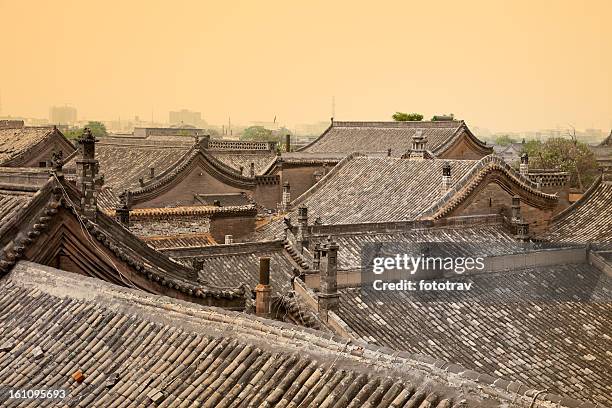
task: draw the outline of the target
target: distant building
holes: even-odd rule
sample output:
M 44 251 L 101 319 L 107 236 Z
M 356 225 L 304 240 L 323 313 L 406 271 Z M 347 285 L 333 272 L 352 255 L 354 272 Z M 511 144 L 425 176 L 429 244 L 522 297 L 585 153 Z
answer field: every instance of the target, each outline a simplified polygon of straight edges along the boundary
M 54 106 L 50 108 L 49 119 L 50 117 L 50 123 L 57 124 L 64 124 L 73 123 L 77 121 L 77 112 L 76 108 L 68 106 Z
M 206 124 L 202 119 L 201 112 L 191 111 L 184 109 L 177 111 L 169 111 L 169 120 L 170 124 L 183 124 L 196 126 L 202 126 Z

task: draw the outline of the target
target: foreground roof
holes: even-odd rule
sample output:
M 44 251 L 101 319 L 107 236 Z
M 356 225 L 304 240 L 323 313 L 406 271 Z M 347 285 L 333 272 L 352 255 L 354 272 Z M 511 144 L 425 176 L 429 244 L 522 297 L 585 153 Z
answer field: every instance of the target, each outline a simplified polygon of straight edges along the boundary
M 369 153 L 386 153 L 390 148 L 392 156 L 399 157 L 411 149 L 412 138 L 420 130 L 423 136 L 427 138 L 427 149 L 437 155 L 441 154 L 453 145 L 460 138 L 464 136 L 468 138 L 478 150 L 482 150 L 483 156 L 492 153 L 492 149 L 476 138 L 467 127 L 464 121 L 456 121 L 419 121 L 397 122 L 349 122 L 333 121 L 330 127 L 318 138 L 298 151 L 300 152 L 317 153 L 342 153 L 347 154 L 357 151 Z
M 434 362 L 415 359 L 413 355 L 386 349 L 373 348 L 338 337 L 281 323 L 200 306 L 118 287 L 94 279 L 84 278 L 32 263 L 19 262 L 9 278 L 0 282 L 0 331 L 3 341 L 0 347 L 0 383 L 13 387 L 38 389 L 59 388 L 67 390 L 66 405 L 119 407 L 131 405 L 190 406 L 333 406 L 418 406 L 439 407 L 462 406 L 506 406 L 512 401 L 520 406 L 544 407 L 549 395 L 511 383 L 493 384 L 486 376 L 435 367 Z M 37 400 L 37 406 L 56 406 L 58 400 Z M 562 400 L 559 406 L 578 406 L 575 401 Z M 8 395 L 3 393 L 0 402 L 5 403 Z
M 354 337 L 372 344 L 381 345 L 452 361 L 468 368 L 489 374 L 494 377 L 523 382 L 529 386 L 570 397 L 599 403 L 605 406 L 612 404 L 611 391 L 612 378 L 609 329 L 612 324 L 612 278 L 586 263 L 532 268 L 462 277 L 453 280 L 474 283 L 470 292 L 447 291 L 418 293 L 403 291 L 378 291 L 353 287 L 341 290 L 340 306 L 338 314 Z
M 73 184 L 49 174 L 48 170 L 38 169 L 18 169 L 0 168 L 0 277 L 9 272 L 19 260 L 24 259 L 54 265 L 61 264 L 64 269 L 123 285 L 137 288 L 157 294 L 170 294 L 179 298 L 201 303 L 220 305 L 242 309 L 244 305 L 245 288 L 209 287 L 198 283 L 196 271 L 172 260 L 144 243 L 123 226 L 101 211 L 97 212 L 95 220 L 84 217 L 75 203 L 80 201 L 80 193 Z M 14 183 L 9 186 L 3 181 L 19 179 L 23 184 Z
M 600 177 L 580 199 L 555 217 L 549 231 L 543 238 L 553 241 L 587 243 L 585 242 L 602 243 L 612 243 L 612 181 L 605 181 Z

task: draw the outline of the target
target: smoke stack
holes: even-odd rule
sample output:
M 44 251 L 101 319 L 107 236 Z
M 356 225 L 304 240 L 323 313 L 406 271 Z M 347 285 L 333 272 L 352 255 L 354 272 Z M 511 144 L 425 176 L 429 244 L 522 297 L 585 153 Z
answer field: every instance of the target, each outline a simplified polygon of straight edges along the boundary
M 426 150 L 427 138 L 423 136 L 422 130 L 416 130 L 415 134 L 412 138 L 412 148 L 409 155 L 409 159 L 419 160 L 424 159 Z
M 442 192 L 445 192 L 449 190 L 451 185 L 451 167 L 449 163 L 445 162 L 442 168 L 442 181 L 441 188 Z
M 337 288 L 337 261 L 338 245 L 329 238 L 327 242 L 319 247 L 320 282 L 320 288 L 318 296 L 319 315 L 324 321 L 328 321 L 328 312 L 332 311 L 337 312 L 339 303 L 339 294 Z
M 286 152 L 290 152 L 291 150 L 291 143 L 290 138 L 291 140 L 291 136 L 290 134 L 286 134 L 285 139 L 285 150 Z
M 517 224 L 517 228 L 516 230 L 517 232 L 515 238 L 520 242 L 529 242 L 529 225 L 527 222 L 521 221 Z
M 287 211 L 291 200 L 290 189 L 290 183 L 286 181 L 283 185 L 282 199 L 281 203 L 282 209 L 282 211 Z
M 529 172 L 529 168 L 528 161 L 529 163 L 529 158 L 527 153 L 525 153 L 521 155 L 520 159 L 520 163 L 519 170 L 520 174 L 526 177 L 528 177 Z
M 522 218 L 521 215 L 521 210 L 520 203 L 521 201 L 519 196 L 516 195 L 512 197 L 511 216 L 511 222 L 515 224 L 516 224 L 520 223 Z
M 256 315 L 262 317 L 269 317 L 271 309 L 271 297 L 270 274 L 270 257 L 261 257 L 259 260 L 259 282 L 255 289 L 256 293 Z
M 304 248 L 309 246 L 308 216 L 308 207 L 301 205 L 303 206 L 298 207 L 298 229 L 296 239 L 300 252 L 303 252 Z

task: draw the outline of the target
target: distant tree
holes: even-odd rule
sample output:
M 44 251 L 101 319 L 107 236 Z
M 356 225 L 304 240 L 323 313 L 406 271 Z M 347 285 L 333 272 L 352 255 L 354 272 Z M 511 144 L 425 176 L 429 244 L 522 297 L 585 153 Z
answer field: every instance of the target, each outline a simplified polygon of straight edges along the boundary
M 414 113 L 396 112 L 396 113 L 392 115 L 393 120 L 396 121 L 420 121 L 423 119 L 423 115 L 418 113 Z
M 269 141 L 278 140 L 272 135 L 272 130 L 267 129 L 262 126 L 252 126 L 245 129 L 240 136 L 240 140 L 261 141 Z
M 517 140 L 513 138 L 508 135 L 501 135 L 495 138 L 495 144 L 502 146 L 506 146 L 518 142 Z
M 597 175 L 597 164 L 593 152 L 589 149 L 588 145 L 573 138 L 569 140 L 561 137 L 548 139 L 544 142 L 533 140 L 528 142 L 523 145 L 522 153 L 528 153 L 530 161 L 530 167 L 549 169 L 557 168 L 562 171 L 567 171 L 570 175 L 570 187 L 576 187 L 582 191 L 593 182 Z
M 91 131 L 94 137 L 100 137 L 107 136 L 108 133 L 104 124 L 98 121 L 89 121 L 87 125 L 82 128 L 76 128 L 65 131 L 64 134 L 68 139 L 75 139 L 79 138 L 82 134 L 85 127 L 89 128 Z
M 455 119 L 453 113 L 452 113 L 448 115 L 434 115 L 431 119 L 431 121 L 451 121 Z

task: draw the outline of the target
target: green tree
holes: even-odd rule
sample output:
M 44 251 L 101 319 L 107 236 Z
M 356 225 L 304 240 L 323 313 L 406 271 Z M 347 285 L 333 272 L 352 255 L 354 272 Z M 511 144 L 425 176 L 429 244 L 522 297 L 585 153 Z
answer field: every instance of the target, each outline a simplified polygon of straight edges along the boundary
M 240 140 L 259 141 L 272 141 L 277 139 L 273 135 L 271 130 L 267 129 L 262 126 L 252 126 L 245 129 L 240 136 Z
M 556 168 L 560 170 L 569 172 L 570 176 L 570 187 L 575 187 L 583 191 L 592 183 L 598 174 L 596 161 L 593 153 L 586 144 L 575 139 L 569 140 L 565 138 L 558 137 L 549 139 L 545 142 L 535 141 L 529 141 L 523 145 L 522 153 L 528 153 L 530 161 L 530 167 L 546 169 L 552 169 Z
M 396 121 L 420 121 L 423 119 L 423 115 L 418 113 L 414 113 L 396 112 L 396 113 L 392 115 L 393 120 Z
M 68 130 L 63 134 L 69 139 L 75 139 L 79 138 L 82 134 L 85 127 L 89 128 L 95 138 L 100 137 L 107 136 L 108 133 L 104 124 L 98 121 L 89 121 L 87 125 L 82 128 L 76 128 Z
M 497 137 L 496 136 L 495 143 L 498 145 L 502 146 L 506 146 L 518 142 L 517 140 L 513 138 L 508 135 L 501 135 Z

